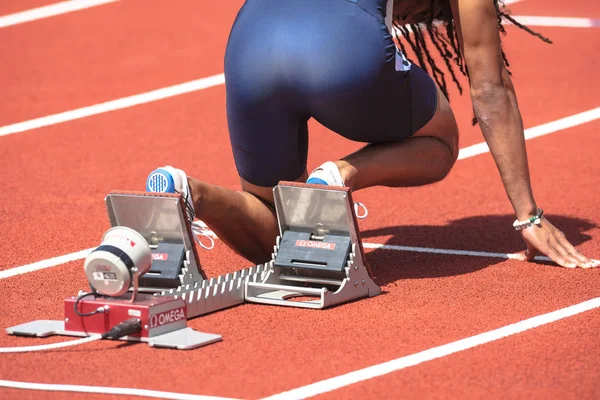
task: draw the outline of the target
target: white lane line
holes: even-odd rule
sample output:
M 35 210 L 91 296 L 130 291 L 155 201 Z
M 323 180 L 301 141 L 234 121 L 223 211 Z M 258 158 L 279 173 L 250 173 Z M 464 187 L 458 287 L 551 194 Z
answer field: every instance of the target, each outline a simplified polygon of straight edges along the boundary
M 224 84 L 224 74 L 216 75 L 187 82 L 172 86 L 151 91 L 98 104 L 56 114 L 0 127 L 0 136 L 4 136 L 70 121 L 104 113 L 117 110 L 131 107 L 188 93 Z
M 1 28 L 50 17 L 71 12 L 93 7 L 113 2 L 120 1 L 118 0 L 69 0 L 29 10 L 3 16 L 0 16 L 0 28 Z
M 525 139 L 527 140 L 545 135 L 593 121 L 600 118 L 600 107 L 583 112 L 531 128 L 525 129 Z M 481 154 L 489 152 L 489 148 L 485 142 L 482 142 L 477 144 L 460 149 L 458 159 L 459 160 L 475 156 Z
M 20 382 L 16 381 L 0 380 L 0 387 L 31 390 L 85 393 L 108 394 L 149 397 L 165 399 L 188 400 L 236 400 L 231 398 L 209 396 L 169 392 L 158 391 L 142 389 L 126 388 L 110 387 L 94 386 L 51 384 L 44 384 L 29 382 Z
M 24 274 L 60 265 L 65 263 L 82 259 L 86 257 L 95 248 L 91 248 L 61 256 L 39 261 L 34 263 L 21 266 L 1 271 L 0 272 L 0 280 L 15 276 Z
M 464 250 L 446 249 L 419 247 L 391 245 L 376 243 L 363 243 L 363 247 L 367 249 L 379 249 L 399 251 L 462 256 L 495 258 L 514 259 L 518 259 L 518 255 L 511 253 L 500 253 L 476 251 Z M 91 248 L 85 250 L 45 260 L 22 266 L 0 271 L 0 280 L 60 265 L 69 262 L 83 259 L 95 248 Z M 550 261 L 550 258 L 543 256 L 538 256 L 534 259 L 542 261 Z M 205 232 L 212 237 L 218 239 L 214 232 L 208 230 Z M 599 264 L 600 260 L 591 260 Z
M 225 78 L 223 73 L 215 75 L 143 93 L 64 112 L 4 126 L 0 127 L 0 136 L 4 136 L 8 135 L 40 128 L 87 117 L 105 113 L 172 97 L 225 84 Z M 598 109 L 594 109 L 585 113 L 591 113 L 592 118 L 585 123 L 598 118 L 597 113 Z M 579 114 L 572 117 L 577 118 Z
M 415 247 L 409 246 L 391 245 L 375 243 L 363 243 L 363 248 L 374 249 L 394 250 L 396 251 L 413 252 L 435 254 L 439 254 L 459 256 L 481 257 L 494 258 L 515 259 L 517 260 L 521 259 L 519 255 L 514 253 L 498 253 L 464 250 L 442 249 L 437 248 Z M 542 256 L 536 256 L 534 260 L 543 261 L 551 261 L 550 257 Z M 600 260 L 595 259 L 591 259 L 595 267 L 600 265 Z
M 517 21 L 525 25 L 530 26 L 564 27 L 575 28 L 595 28 L 600 27 L 600 19 L 588 18 L 557 17 L 531 16 L 513 16 Z M 507 20 L 505 24 L 511 24 Z
M 325 393 L 363 381 L 384 375 L 472 348 L 488 343 L 566 318 L 600 307 L 600 298 L 595 298 L 584 302 L 552 312 L 534 317 L 490 331 L 413 354 L 338 376 L 285 392 L 268 397 L 261 400 L 286 400 L 303 399 Z
M 363 243 L 363 248 L 374 249 L 380 249 L 400 251 L 425 253 L 464 256 L 497 258 L 512 259 L 519 259 L 519 256 L 513 253 L 500 253 L 486 252 L 463 250 L 444 249 L 420 247 L 381 244 L 375 243 Z M 535 260 L 548 261 L 552 260 L 548 257 L 542 256 L 537 256 Z

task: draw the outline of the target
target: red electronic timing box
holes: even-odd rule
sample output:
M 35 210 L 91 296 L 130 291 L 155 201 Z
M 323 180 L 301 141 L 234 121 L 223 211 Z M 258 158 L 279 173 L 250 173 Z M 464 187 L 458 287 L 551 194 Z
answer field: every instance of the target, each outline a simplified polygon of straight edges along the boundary
M 65 300 L 65 331 L 78 332 L 89 334 L 99 334 L 107 332 L 116 325 L 126 320 L 135 319 L 141 320 L 142 330 L 138 333 L 131 335 L 131 337 L 149 338 L 167 333 L 176 330 L 187 328 L 187 311 L 184 299 L 168 296 L 162 296 L 158 297 L 147 294 L 138 293 L 134 302 L 130 302 L 129 298 L 107 298 L 90 296 L 82 299 L 78 305 L 78 311 L 83 314 L 91 312 L 100 307 L 108 306 L 108 311 L 88 316 L 80 316 L 75 313 L 74 307 L 77 297 L 70 297 Z

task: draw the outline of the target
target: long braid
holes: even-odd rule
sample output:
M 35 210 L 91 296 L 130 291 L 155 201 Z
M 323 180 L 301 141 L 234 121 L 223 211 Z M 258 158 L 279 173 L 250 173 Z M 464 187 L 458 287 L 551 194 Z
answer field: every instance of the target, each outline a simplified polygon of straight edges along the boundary
M 394 30 L 394 35 L 401 51 L 405 54 L 404 41 L 408 44 L 417 58 L 417 63 L 428 73 L 431 68 L 431 75 L 445 96 L 449 98 L 448 90 L 444 72 L 439 69 L 427 46 L 425 34 L 437 49 L 443 59 L 447 69 L 461 94 L 463 90 L 451 62 L 455 64 L 463 75 L 469 78 L 468 69 L 463 58 L 457 32 L 450 5 L 449 0 L 431 0 L 429 18 L 418 24 L 402 25 L 398 17 L 394 16 L 393 22 Z M 516 20 L 505 11 L 501 10 L 504 5 L 502 0 L 489 0 L 494 2 L 497 18 L 499 31 L 503 36 L 507 34 L 503 26 L 504 19 L 510 23 L 547 43 L 552 43 L 551 40 L 527 27 Z M 502 50 L 502 60 L 508 71 L 510 64 L 504 51 Z M 439 7 L 441 11 L 433 16 L 434 2 L 439 2 Z M 439 25 L 445 25 L 445 35 L 438 29 Z M 391 0 L 395 1 L 409 1 L 407 0 Z
M 458 80 L 454 71 L 450 63 L 452 55 L 450 51 L 446 42 L 437 30 L 437 26 L 427 26 L 428 34 L 429 32 L 430 37 L 434 37 L 437 39 L 432 41 L 433 43 L 442 57 L 445 63 L 447 68 L 450 73 L 454 83 L 456 84 L 460 94 L 462 94 L 462 86 Z M 443 75 L 443 72 L 440 73 Z
M 401 25 L 397 24 L 394 21 L 394 26 L 399 30 L 402 35 L 404 39 L 409 45 L 416 56 L 419 64 L 427 73 L 427 68 L 423 58 L 423 54 L 418 50 L 416 45 L 411 38 L 411 34 L 408 26 Z
M 432 71 L 432 75 L 435 77 L 436 81 L 441 81 L 442 88 L 447 94 L 447 89 L 445 79 L 443 79 L 443 75 L 444 75 L 443 71 L 438 68 L 427 46 L 427 43 L 424 36 L 422 34 L 417 36 L 417 41 L 420 42 L 420 46 L 424 51 L 426 55 L 427 60 Z M 418 30 L 418 27 L 413 27 L 413 31 Z M 431 32 L 428 33 L 431 35 Z

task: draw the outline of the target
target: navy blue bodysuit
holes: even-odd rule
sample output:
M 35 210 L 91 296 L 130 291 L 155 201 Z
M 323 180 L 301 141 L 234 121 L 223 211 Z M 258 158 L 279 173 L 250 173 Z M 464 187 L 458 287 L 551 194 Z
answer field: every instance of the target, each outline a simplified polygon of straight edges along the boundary
M 258 186 L 272 187 L 282 180 L 297 180 L 306 168 L 308 141 L 307 120 L 313 118 L 331 130 L 351 140 L 366 143 L 386 143 L 400 141 L 414 134 L 432 118 L 437 106 L 437 89 L 433 80 L 420 68 L 398 52 L 385 20 L 387 0 L 247 0 L 240 10 L 232 27 L 225 54 L 225 71 L 228 125 L 234 158 L 238 172 L 243 179 Z

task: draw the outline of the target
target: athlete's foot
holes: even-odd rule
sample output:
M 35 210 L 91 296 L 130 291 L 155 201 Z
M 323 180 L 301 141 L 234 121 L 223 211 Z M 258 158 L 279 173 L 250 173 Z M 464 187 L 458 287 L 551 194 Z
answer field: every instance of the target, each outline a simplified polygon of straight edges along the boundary
M 334 186 L 346 187 L 345 183 L 337 166 L 333 161 L 327 161 L 313 171 L 309 176 L 306 183 L 310 184 Z M 367 217 L 368 211 L 365 205 L 359 202 L 355 202 L 354 207 L 357 218 L 361 219 Z M 359 210 L 362 207 L 364 214 L 359 214 Z
M 195 221 L 195 212 L 194 203 L 188 181 L 187 176 L 183 170 L 177 169 L 171 166 L 165 166 L 157 169 L 150 173 L 146 182 L 146 188 L 147 192 L 168 193 L 179 193 L 185 201 L 186 213 L 192 228 L 196 242 L 205 249 L 212 249 L 214 246 L 214 241 L 211 236 L 207 227 L 200 221 Z M 204 245 L 195 235 L 202 235 L 208 237 L 211 243 L 209 246 Z

